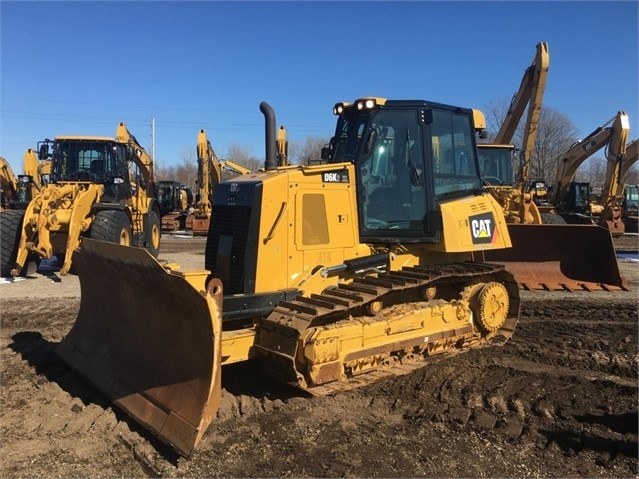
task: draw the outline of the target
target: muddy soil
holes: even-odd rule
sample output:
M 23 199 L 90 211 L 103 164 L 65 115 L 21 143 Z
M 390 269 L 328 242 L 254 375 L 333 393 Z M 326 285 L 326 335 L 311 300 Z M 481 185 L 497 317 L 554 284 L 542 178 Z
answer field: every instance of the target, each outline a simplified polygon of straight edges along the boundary
M 79 287 L 75 276 L 58 277 L 53 270 L 34 274 L 24 281 L 0 284 L 0 374 L 0 477 L 627 477 L 638 477 L 638 263 L 620 261 L 620 269 L 630 284 L 632 292 L 554 293 L 523 293 L 522 316 L 512 339 L 502 346 L 468 352 L 445 359 L 403 377 L 380 381 L 367 387 L 329 397 L 312 398 L 261 375 L 251 362 L 228 366 L 223 371 L 223 402 L 216 418 L 191 459 L 180 458 L 117 409 L 61 361 L 53 350 L 71 327 L 79 306 Z M 166 238 L 160 257 L 177 261 L 187 269 L 203 267 L 203 239 Z

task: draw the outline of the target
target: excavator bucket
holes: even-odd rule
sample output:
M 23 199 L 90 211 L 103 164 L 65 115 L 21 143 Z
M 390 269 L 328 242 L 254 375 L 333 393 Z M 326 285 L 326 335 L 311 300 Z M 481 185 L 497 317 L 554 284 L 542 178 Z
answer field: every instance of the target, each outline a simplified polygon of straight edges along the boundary
M 527 290 L 567 291 L 580 290 L 584 291 L 605 290 L 611 291 L 618 290 L 629 291 L 626 282 L 620 275 L 611 234 L 607 229 L 595 225 L 535 224 L 507 224 L 513 248 L 485 252 L 485 261 L 504 264 L 507 270 L 513 274 L 520 288 Z
M 210 280 L 207 291 L 203 291 L 207 271 L 184 274 L 167 270 L 144 249 L 85 239 L 75 261 L 81 287 L 81 306 L 75 323 L 56 351 L 69 365 L 92 383 L 125 412 L 185 456 L 190 455 L 217 411 L 221 398 L 221 322 L 222 286 L 218 279 Z M 158 298 L 171 298 L 171 301 L 158 301 Z

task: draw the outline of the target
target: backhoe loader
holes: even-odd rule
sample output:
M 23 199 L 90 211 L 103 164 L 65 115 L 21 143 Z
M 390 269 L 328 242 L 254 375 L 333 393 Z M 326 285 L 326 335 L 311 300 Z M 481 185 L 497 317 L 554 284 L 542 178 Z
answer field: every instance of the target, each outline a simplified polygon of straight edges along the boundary
M 205 253 L 205 271 L 182 272 L 163 266 L 142 249 L 86 239 L 77 257 L 77 267 L 81 285 L 81 305 L 76 322 L 57 350 L 67 363 L 105 393 L 115 404 L 184 456 L 190 456 L 215 414 L 221 398 L 220 378 L 225 365 L 250 359 L 259 362 L 265 373 L 318 396 L 362 386 L 385 377 L 402 375 L 444 355 L 477 347 L 500 344 L 512 335 L 519 315 L 519 290 L 513 276 L 502 266 L 483 262 L 484 252 L 511 246 L 502 210 L 490 194 L 481 190 L 474 129 L 481 112 L 427 101 L 404 101 L 369 97 L 334 106 L 337 123 L 334 137 L 322 151 L 323 164 L 278 166 L 274 110 L 264 101 L 259 107 L 265 117 L 266 156 L 264 171 L 239 176 L 216 185 Z
M 537 133 L 550 60 L 547 43 L 538 43 L 532 64 L 525 70 L 519 89 L 514 96 L 506 116 L 492 144 L 478 143 L 480 167 L 484 189 L 490 192 L 502 206 L 513 245 L 512 249 L 487 252 L 486 260 L 503 264 L 512 272 L 521 288 L 529 290 L 571 290 L 628 289 L 619 272 L 613 243 L 609 232 L 594 225 L 566 225 L 562 217 L 552 210 L 542 210 L 529 190 L 529 171 Z M 515 176 L 512 169 L 515 146 L 510 143 L 523 114 L 527 109 L 527 116 L 520 155 L 520 168 Z
M 155 197 L 152 160 L 123 123 L 119 123 L 115 138 L 99 137 L 61 136 L 42 142 L 38 152 L 42 161 L 50 157 L 51 165 L 50 182 L 29 202 L 24 212 L 0 212 L 3 241 L 8 246 L 2 250 L 1 275 L 19 276 L 24 273 L 27 261 L 56 258 L 62 263 L 60 274 L 65 276 L 70 271 L 75 250 L 80 246 L 83 238 L 88 237 L 129 245 L 145 246 L 155 257 L 159 254 L 161 230 L 158 204 Z M 135 192 L 130 179 L 130 166 L 137 177 Z

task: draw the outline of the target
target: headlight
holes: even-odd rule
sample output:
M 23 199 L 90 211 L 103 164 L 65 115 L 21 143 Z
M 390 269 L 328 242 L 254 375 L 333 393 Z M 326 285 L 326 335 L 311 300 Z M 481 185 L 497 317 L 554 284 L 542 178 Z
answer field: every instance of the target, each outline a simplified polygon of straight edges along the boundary
M 342 102 L 340 102 L 336 104 L 333 109 L 333 114 L 336 115 L 341 115 L 344 111 L 345 107 L 349 104 Z

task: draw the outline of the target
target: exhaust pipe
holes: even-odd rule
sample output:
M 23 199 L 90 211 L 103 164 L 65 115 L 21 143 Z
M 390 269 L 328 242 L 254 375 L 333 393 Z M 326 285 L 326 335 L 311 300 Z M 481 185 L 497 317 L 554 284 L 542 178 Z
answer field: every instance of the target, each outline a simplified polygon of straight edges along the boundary
M 266 151 L 265 166 L 265 170 L 268 171 L 278 168 L 276 141 L 276 122 L 274 110 L 267 102 L 260 102 L 260 110 L 263 114 L 265 118 L 265 145 Z

